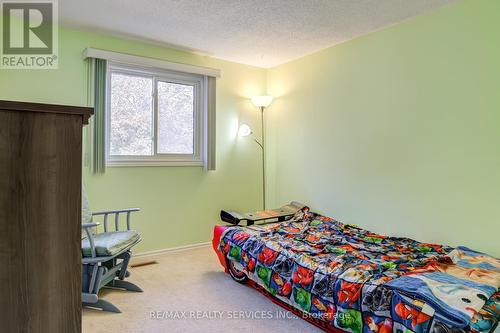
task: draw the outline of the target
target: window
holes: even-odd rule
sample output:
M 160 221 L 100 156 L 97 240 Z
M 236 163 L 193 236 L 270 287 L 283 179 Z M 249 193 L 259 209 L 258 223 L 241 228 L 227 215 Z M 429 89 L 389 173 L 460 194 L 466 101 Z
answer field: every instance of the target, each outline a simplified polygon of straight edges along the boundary
M 164 70 L 155 70 L 132 66 L 127 66 L 112 63 L 108 65 L 106 127 L 106 163 L 111 166 L 142 165 L 203 165 L 205 141 L 203 124 L 206 116 L 207 95 L 205 91 L 207 78 L 203 75 L 182 73 Z

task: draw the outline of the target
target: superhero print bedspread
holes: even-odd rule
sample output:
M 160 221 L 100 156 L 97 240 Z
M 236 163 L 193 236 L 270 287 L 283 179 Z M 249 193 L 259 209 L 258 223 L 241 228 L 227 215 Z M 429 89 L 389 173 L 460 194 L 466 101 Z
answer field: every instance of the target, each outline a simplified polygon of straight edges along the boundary
M 433 333 L 490 332 L 496 327 L 500 316 L 500 260 L 466 248 L 422 243 L 406 238 L 389 237 L 373 233 L 305 210 L 297 213 L 290 221 L 245 227 L 228 227 L 222 235 L 218 248 L 232 263 L 235 268 L 245 271 L 249 278 L 262 287 L 274 297 L 311 316 L 327 322 L 337 328 L 352 333 Z

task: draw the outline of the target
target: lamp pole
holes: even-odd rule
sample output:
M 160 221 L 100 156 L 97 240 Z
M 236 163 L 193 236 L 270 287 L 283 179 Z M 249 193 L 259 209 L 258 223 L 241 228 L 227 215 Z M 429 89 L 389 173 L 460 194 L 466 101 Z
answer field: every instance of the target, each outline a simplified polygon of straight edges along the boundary
M 266 208 L 266 174 L 265 167 L 266 169 L 265 150 L 265 135 L 264 112 L 265 108 L 271 104 L 273 97 L 268 95 L 264 96 L 254 96 L 250 98 L 254 106 L 259 107 L 261 114 L 261 138 L 260 142 L 256 139 L 254 139 L 257 144 L 261 147 L 262 151 L 262 202 L 263 210 L 267 209 Z
M 260 106 L 261 116 L 261 142 L 260 142 L 256 139 L 253 140 L 260 146 L 262 154 L 262 200 L 263 210 L 267 209 L 266 208 L 266 190 L 265 163 L 265 140 L 264 119 L 264 111 L 265 107 L 264 106 Z
M 263 210 L 267 209 L 266 208 L 266 187 L 265 166 L 265 140 L 264 119 L 264 107 L 262 106 L 260 107 L 261 111 L 261 131 L 262 151 L 262 172 L 263 200 Z

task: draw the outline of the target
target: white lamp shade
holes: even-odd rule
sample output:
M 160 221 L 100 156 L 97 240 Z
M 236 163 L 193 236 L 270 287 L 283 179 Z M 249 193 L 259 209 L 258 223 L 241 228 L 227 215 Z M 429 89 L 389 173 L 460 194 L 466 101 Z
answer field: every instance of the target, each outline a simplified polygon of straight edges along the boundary
M 240 128 L 239 129 L 238 134 L 240 137 L 244 137 L 248 136 L 253 133 L 252 132 L 251 128 L 246 124 L 241 124 Z
M 268 107 L 271 103 L 273 99 L 273 97 L 271 96 L 254 96 L 252 97 L 251 98 L 251 102 L 257 107 Z

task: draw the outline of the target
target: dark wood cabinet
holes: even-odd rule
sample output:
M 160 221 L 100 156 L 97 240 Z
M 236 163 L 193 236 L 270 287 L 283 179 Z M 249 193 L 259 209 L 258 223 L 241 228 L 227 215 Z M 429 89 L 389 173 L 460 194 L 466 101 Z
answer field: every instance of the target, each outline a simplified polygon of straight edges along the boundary
M 94 109 L 90 108 L 5 101 L 0 101 L 0 332 L 68 333 L 81 331 L 81 181 L 82 166 L 82 126 L 87 123 Z

